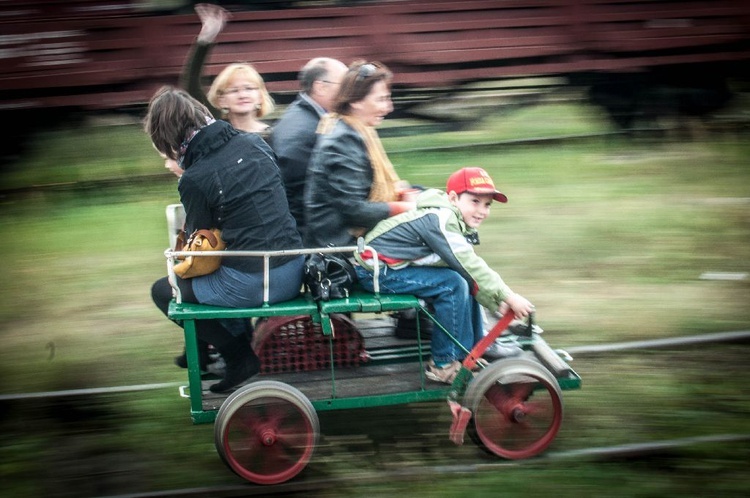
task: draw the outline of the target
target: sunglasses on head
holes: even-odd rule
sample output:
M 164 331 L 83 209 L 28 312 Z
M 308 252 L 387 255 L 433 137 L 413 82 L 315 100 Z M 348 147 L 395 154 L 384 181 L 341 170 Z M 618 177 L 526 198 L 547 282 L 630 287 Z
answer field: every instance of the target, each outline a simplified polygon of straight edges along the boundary
M 359 67 L 357 74 L 356 81 L 360 81 L 372 76 L 376 73 L 379 67 L 376 63 L 366 63 Z

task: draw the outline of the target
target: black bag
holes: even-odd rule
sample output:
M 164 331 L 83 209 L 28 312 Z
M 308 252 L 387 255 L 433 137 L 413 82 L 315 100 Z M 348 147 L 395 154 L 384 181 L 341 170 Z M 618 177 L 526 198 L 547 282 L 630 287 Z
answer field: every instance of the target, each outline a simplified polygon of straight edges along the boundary
M 345 258 L 337 254 L 328 254 L 316 253 L 307 256 L 304 269 L 304 283 L 316 301 L 348 297 L 357 281 L 356 273 L 352 264 Z

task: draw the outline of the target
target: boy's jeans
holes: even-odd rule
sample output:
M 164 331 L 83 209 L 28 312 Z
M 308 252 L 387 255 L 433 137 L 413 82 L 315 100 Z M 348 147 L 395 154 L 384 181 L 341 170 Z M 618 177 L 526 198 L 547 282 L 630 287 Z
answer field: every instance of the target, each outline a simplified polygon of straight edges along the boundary
M 458 272 L 448 268 L 410 266 L 394 270 L 381 263 L 379 281 L 381 293 L 396 294 L 411 294 L 432 304 L 435 310 L 435 315 L 440 324 L 457 339 L 466 350 L 470 350 L 483 337 L 483 315 L 480 306 L 470 294 L 468 284 Z M 432 333 L 431 348 L 433 361 L 439 364 L 447 363 L 456 360 L 462 361 L 467 354 L 436 326 Z M 372 273 L 360 266 L 355 266 L 360 285 L 367 290 L 374 291 Z

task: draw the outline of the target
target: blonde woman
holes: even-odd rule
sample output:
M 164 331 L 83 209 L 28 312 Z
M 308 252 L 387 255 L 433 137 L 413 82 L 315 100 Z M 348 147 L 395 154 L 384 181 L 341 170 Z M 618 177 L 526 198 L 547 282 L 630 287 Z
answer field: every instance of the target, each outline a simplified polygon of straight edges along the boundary
M 195 9 L 202 23 L 202 28 L 185 66 L 181 78 L 181 86 L 187 90 L 189 94 L 206 105 L 211 111 L 215 118 L 226 120 L 236 129 L 259 134 L 264 138 L 268 137 L 271 128 L 260 119 L 271 113 L 274 108 L 274 102 L 266 88 L 263 78 L 252 65 L 245 63 L 233 63 L 222 70 L 215 78 L 207 94 L 204 93 L 201 83 L 201 73 L 206 59 L 216 39 L 229 17 L 229 13 L 221 7 L 213 4 L 197 4 Z

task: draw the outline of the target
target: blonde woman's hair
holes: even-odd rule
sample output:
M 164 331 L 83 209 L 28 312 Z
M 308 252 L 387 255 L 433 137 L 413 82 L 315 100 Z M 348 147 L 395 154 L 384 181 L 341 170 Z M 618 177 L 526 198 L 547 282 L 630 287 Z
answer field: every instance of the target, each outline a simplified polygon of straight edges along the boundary
M 218 74 L 214 80 L 207 94 L 207 98 L 213 107 L 220 109 L 219 99 L 224 93 L 228 86 L 229 81 L 234 77 L 238 75 L 244 76 L 259 88 L 261 93 L 261 106 L 256 116 L 260 118 L 273 112 L 275 104 L 267 89 L 262 77 L 252 65 L 245 63 L 234 63 L 229 65 Z

